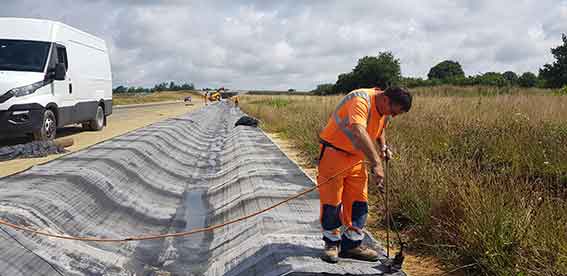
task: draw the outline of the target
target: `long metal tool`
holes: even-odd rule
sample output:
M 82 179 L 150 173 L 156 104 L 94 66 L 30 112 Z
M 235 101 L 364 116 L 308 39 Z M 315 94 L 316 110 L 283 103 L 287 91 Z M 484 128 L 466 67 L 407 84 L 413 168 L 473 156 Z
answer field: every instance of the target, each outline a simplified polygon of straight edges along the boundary
M 386 220 L 386 225 L 387 223 L 386 234 L 387 245 L 386 249 L 387 253 L 387 257 L 389 260 L 390 256 L 390 239 L 389 235 L 390 229 L 390 219 L 389 198 L 389 193 L 388 176 L 388 172 L 389 170 L 388 165 L 389 163 L 388 158 L 383 159 L 385 163 L 384 170 L 384 176 L 383 183 L 385 190 L 385 198 Z
M 401 238 L 399 231 L 395 230 L 397 237 L 399 242 L 400 248 L 399 252 L 395 255 L 393 259 L 390 259 L 390 239 L 389 235 L 391 224 L 394 220 L 389 207 L 389 187 L 388 182 L 389 174 L 389 159 L 385 157 L 384 162 L 384 172 L 383 185 L 385 190 L 382 194 L 382 198 L 384 202 L 386 211 L 386 235 L 387 245 L 386 252 L 387 258 L 383 265 L 385 265 L 387 273 L 390 273 L 401 270 L 403 263 L 404 259 L 404 255 L 403 253 L 405 245 Z

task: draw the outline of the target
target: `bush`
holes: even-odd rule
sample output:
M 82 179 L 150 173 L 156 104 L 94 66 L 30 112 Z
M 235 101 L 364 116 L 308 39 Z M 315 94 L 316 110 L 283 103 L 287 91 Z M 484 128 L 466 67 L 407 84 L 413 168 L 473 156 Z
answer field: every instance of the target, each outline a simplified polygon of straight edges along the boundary
M 519 78 L 518 82 L 521 87 L 533 87 L 537 85 L 538 79 L 536 75 L 530 72 L 524 72 Z
M 563 88 L 556 91 L 556 95 L 563 96 L 567 96 L 567 85 L 563 87 Z

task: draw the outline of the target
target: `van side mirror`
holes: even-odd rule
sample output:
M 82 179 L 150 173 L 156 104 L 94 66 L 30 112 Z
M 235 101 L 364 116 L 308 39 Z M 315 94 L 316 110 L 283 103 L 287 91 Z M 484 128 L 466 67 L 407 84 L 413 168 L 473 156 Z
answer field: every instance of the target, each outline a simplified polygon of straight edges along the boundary
M 55 68 L 55 74 L 54 79 L 58 81 L 60 81 L 65 80 L 66 74 L 66 69 L 65 64 L 61 63 L 58 63 Z

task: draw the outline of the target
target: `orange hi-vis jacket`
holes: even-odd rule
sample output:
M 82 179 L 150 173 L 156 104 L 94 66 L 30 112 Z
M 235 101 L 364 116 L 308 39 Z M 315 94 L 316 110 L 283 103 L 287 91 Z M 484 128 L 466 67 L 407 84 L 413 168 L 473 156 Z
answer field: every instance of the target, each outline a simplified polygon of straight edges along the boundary
M 376 95 L 383 92 L 377 88 L 372 88 L 368 89 L 358 89 L 353 91 L 348 94 L 340 101 L 335 110 L 331 115 L 325 127 L 320 134 L 321 140 L 332 145 L 334 147 L 363 159 L 364 155 L 362 151 L 358 149 L 354 144 L 352 129 L 352 124 L 358 124 L 366 127 L 366 129 L 371 139 L 375 140 L 379 138 L 387 124 L 388 117 L 381 114 L 377 111 Z

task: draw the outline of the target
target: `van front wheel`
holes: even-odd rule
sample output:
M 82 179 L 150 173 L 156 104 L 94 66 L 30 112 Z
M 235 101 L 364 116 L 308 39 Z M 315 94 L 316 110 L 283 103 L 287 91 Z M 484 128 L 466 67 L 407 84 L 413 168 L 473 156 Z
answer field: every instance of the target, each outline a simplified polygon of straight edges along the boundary
M 102 106 L 98 106 L 97 109 L 95 118 L 84 125 L 84 127 L 88 129 L 93 131 L 97 131 L 101 130 L 104 126 L 105 118 L 104 110 Z
M 32 133 L 33 139 L 33 140 L 38 141 L 42 141 L 51 140 L 55 139 L 56 133 L 57 124 L 55 115 L 52 110 L 47 109 L 49 110 L 45 110 L 42 123 L 41 129 L 37 130 Z

